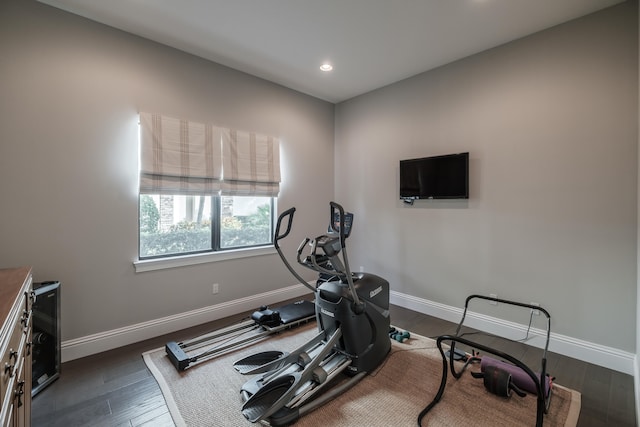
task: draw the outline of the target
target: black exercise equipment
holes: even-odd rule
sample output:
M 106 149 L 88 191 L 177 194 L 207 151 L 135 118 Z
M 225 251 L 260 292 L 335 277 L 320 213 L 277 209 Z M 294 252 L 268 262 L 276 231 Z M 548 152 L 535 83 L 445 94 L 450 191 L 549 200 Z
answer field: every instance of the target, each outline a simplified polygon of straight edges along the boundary
M 181 342 L 167 342 L 164 349 L 169 359 L 178 371 L 183 371 L 195 365 L 263 339 L 275 333 L 292 328 L 315 319 L 315 306 L 311 301 L 301 300 L 273 309 L 263 306 L 252 314 L 250 320 L 245 320 L 235 324 L 192 339 Z
M 264 306 L 253 313 L 250 320 L 244 320 L 228 327 L 219 329 L 193 339 L 180 342 L 168 342 L 165 346 L 165 350 L 171 362 L 178 371 L 183 371 L 195 365 L 256 342 L 282 330 L 289 329 L 316 319 L 314 302 L 303 300 L 274 309 Z M 315 286 L 341 278 L 331 264 L 332 257 L 327 254 L 334 253 L 335 249 L 325 254 L 318 254 L 312 259 L 307 259 L 303 265 L 320 272 Z M 342 227 L 345 239 L 350 235 L 353 218 L 353 214 L 345 213 L 341 224 L 340 213 L 335 211 L 331 220 L 328 231 Z M 287 236 L 290 230 L 293 215 L 291 211 L 286 232 L 281 235 L 279 231 L 280 227 L 280 220 L 278 222 L 274 238 L 274 246 L 287 267 L 292 270 L 279 246 L 279 241 Z M 310 239 L 306 239 L 297 251 L 299 255 Z M 303 285 L 308 287 L 315 292 L 314 288 L 310 287 L 305 280 L 296 275 Z M 288 211 L 280 217 L 285 217 Z
M 292 352 L 273 352 L 259 353 L 240 360 L 233 365 L 242 374 L 258 374 L 243 385 L 240 392 L 243 400 L 242 413 L 251 422 L 267 421 L 272 426 L 287 425 L 345 391 L 378 366 L 386 358 L 391 346 L 388 334 L 390 326 L 389 311 L 389 285 L 386 280 L 372 274 L 351 272 L 346 251 L 345 240 L 351 230 L 353 215 L 345 213 L 342 207 L 334 202 L 330 202 L 330 232 L 313 239 L 306 238 L 298 248 L 297 255 L 298 263 L 321 274 L 315 288 L 307 283 L 292 267 L 281 252 L 278 242 L 290 233 L 295 207 L 280 214 L 277 222 L 275 245 L 284 263 L 292 274 L 315 293 L 315 306 L 318 332 L 315 337 Z M 347 374 L 347 380 L 340 382 L 334 381 L 340 373 Z M 281 233 L 279 228 L 287 220 L 287 229 Z M 301 255 L 308 245 L 308 256 Z
M 466 298 L 463 314 L 455 335 L 444 335 L 437 338 L 436 343 L 442 357 L 443 366 L 441 384 L 435 397 L 420 413 L 417 420 L 418 426 L 422 426 L 422 419 L 442 398 L 447 382 L 448 367 L 455 379 L 459 379 L 467 367 L 473 363 L 481 363 L 481 372 L 472 373 L 473 377 L 483 379 L 484 385 L 489 392 L 506 398 L 510 397 L 512 391 L 522 397 L 526 395 L 525 390 L 535 395 L 537 400 L 536 417 L 536 427 L 542 427 L 544 415 L 548 410 L 552 393 L 552 383 L 546 372 L 547 354 L 550 337 L 550 314 L 542 307 L 513 301 L 479 295 L 472 295 Z M 525 364 L 513 356 L 498 350 L 467 339 L 460 333 L 468 310 L 469 302 L 474 299 L 481 299 L 496 303 L 500 303 L 525 308 L 531 310 L 531 317 L 535 311 L 546 315 L 546 340 L 541 361 L 540 373 L 535 373 Z M 456 342 L 474 348 L 472 355 L 468 356 L 461 370 L 456 370 L 454 360 L 461 360 L 458 356 L 461 351 L 455 349 Z M 450 350 L 445 353 L 442 342 L 449 343 Z M 496 360 L 485 355 L 490 354 L 504 360 Z M 479 358 L 475 350 L 483 351 L 483 356 Z M 448 357 L 453 353 L 455 357 Z

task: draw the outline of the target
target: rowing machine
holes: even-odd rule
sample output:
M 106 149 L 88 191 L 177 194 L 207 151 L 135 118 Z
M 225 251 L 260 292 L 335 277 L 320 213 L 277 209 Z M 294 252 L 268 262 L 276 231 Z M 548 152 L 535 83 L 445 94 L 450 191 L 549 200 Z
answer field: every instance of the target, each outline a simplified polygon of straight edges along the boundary
M 165 346 L 165 350 L 171 362 L 178 371 L 183 371 L 197 364 L 245 346 L 258 341 L 283 330 L 292 328 L 315 319 L 315 303 L 305 300 L 301 300 L 296 302 L 282 306 L 274 310 L 264 306 L 253 313 L 250 320 L 245 320 L 238 323 L 183 342 L 168 342 Z M 196 349 L 201 351 L 196 353 Z M 202 351 L 205 347 L 209 348 Z

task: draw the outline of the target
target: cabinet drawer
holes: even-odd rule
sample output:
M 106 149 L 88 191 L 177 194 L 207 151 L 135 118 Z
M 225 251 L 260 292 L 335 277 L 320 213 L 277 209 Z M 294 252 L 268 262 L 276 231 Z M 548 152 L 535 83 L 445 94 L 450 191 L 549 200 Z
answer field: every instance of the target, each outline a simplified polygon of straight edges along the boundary
M 6 407 L 11 405 L 19 366 L 22 366 L 22 362 L 26 352 L 26 347 L 31 319 L 31 313 L 21 308 L 26 307 L 25 302 L 21 301 L 19 306 L 21 310 L 15 313 L 13 320 L 13 327 L 6 347 L 4 353 L 0 355 L 0 408 L 11 410 Z
M 7 350 L 2 356 L 0 360 L 0 381 L 2 394 L 0 407 L 4 408 L 11 403 L 14 385 L 17 372 L 18 364 L 23 353 L 20 349 L 20 344 L 24 342 L 22 339 L 24 335 L 21 325 L 17 324 L 11 336 Z
M 28 391 L 25 375 L 27 367 L 25 366 L 26 362 L 26 359 L 21 359 L 18 365 L 14 379 L 12 392 L 9 398 L 11 398 L 12 402 L 15 426 L 24 426 L 27 418 L 26 409 L 30 407 L 29 401 L 30 395 L 28 397 L 26 393 L 30 393 L 30 388 Z
M 0 427 L 13 427 L 30 426 L 31 368 L 31 329 L 32 319 L 31 313 L 33 300 L 31 270 L 27 267 L 13 269 L 0 269 Z
M 2 388 L 6 390 L 5 387 L 7 383 L 15 374 L 17 362 L 24 354 L 24 345 L 26 341 L 26 335 L 27 329 L 22 322 L 18 318 L 11 335 L 8 344 L 7 349 L 0 360 L 0 381 L 3 385 Z

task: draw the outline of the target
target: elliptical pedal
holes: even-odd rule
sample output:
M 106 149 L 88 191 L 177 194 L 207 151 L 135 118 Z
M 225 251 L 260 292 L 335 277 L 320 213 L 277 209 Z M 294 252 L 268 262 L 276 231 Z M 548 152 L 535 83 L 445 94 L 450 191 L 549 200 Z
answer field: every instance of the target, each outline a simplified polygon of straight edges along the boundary
M 267 402 L 272 405 L 258 417 L 247 418 L 252 422 L 264 420 L 289 402 L 295 395 L 299 387 L 313 378 L 313 372 L 330 353 L 343 335 L 339 327 L 323 345 L 319 346 L 314 345 L 313 349 L 321 349 L 318 353 L 314 355 L 306 365 L 302 366 L 297 363 L 292 363 L 277 370 L 263 374 L 265 381 L 251 380 L 243 386 L 241 390 L 249 390 L 250 397 L 244 404 L 242 408 L 243 415 L 254 414 L 257 407 L 263 407 Z M 289 357 L 295 357 L 299 360 L 299 355 L 305 353 L 303 345 L 300 350 L 292 353 Z M 250 389 L 261 383 L 258 389 L 253 394 Z M 289 371 L 297 368 L 296 372 Z
M 300 357 L 304 354 L 313 356 L 319 352 L 318 348 L 322 346 L 322 342 L 323 334 L 319 333 L 311 340 L 307 342 L 291 353 L 286 352 L 270 351 L 253 354 L 239 360 L 234 363 L 234 368 L 240 373 L 244 375 L 255 374 L 275 371 L 287 364 L 295 364 L 304 365 L 304 363 L 300 363 Z M 281 353 L 280 357 L 277 353 Z
M 254 354 L 234 363 L 234 367 L 240 374 L 250 374 L 259 373 L 261 369 L 265 366 L 287 358 L 289 354 L 288 352 L 276 351 L 266 351 L 260 353 Z

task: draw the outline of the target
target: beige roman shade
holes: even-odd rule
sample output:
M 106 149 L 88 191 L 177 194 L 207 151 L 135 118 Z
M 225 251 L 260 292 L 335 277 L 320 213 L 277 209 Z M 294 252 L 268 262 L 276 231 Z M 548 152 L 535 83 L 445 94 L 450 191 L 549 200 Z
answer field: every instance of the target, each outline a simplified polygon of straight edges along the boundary
M 221 129 L 214 126 L 150 113 L 140 113 L 141 130 L 141 141 L 140 194 L 207 194 L 218 192 L 221 187 L 222 168 L 221 147 Z
M 279 193 L 280 173 L 279 150 L 279 141 L 275 138 L 250 132 L 222 129 L 223 176 L 222 195 L 244 195 L 276 197 Z
M 190 195 L 220 193 L 226 195 L 277 197 L 279 191 L 280 175 L 279 142 L 276 138 L 250 132 L 233 130 L 152 113 L 140 113 L 141 132 L 140 173 L 140 194 L 179 194 Z

